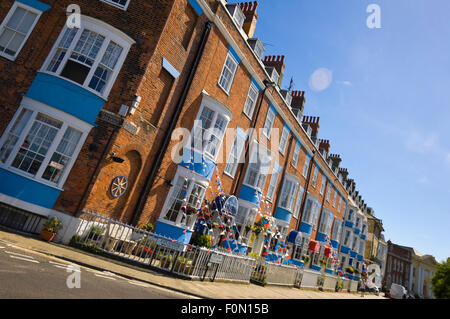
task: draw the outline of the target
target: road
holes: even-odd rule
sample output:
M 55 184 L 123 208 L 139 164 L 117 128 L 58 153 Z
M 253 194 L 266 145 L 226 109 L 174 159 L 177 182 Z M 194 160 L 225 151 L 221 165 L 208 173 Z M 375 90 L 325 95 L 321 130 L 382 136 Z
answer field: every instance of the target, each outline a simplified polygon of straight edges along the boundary
M 0 240 L 0 299 L 14 299 L 18 298 L 25 299 L 114 299 L 188 299 L 193 297 L 148 284 L 143 282 L 130 280 L 111 273 L 99 271 L 71 264 L 65 261 L 31 251 Z M 71 287 L 68 286 L 67 281 Z

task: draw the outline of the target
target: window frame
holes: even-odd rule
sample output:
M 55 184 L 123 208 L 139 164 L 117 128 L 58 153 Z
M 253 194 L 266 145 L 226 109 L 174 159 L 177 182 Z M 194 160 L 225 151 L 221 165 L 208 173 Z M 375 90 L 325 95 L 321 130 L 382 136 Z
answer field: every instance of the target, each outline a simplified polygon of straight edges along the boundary
M 193 126 L 191 130 L 191 136 L 188 148 L 206 156 L 210 159 L 215 162 L 217 158 L 220 153 L 227 128 L 232 118 L 232 114 L 230 110 L 224 105 L 210 96 L 203 94 L 203 99 L 200 107 L 197 113 Z M 211 120 L 211 124 L 210 128 L 205 129 L 205 137 L 202 133 L 202 149 L 197 149 L 194 141 L 195 137 L 195 130 L 204 128 L 200 127 L 196 127 L 198 123 L 202 123 L 201 116 L 205 107 L 214 112 L 213 119 Z M 227 122 L 222 135 L 219 143 L 217 144 L 216 153 L 213 155 L 206 151 L 208 144 L 212 134 L 212 130 L 215 130 L 215 125 L 217 121 L 219 113 Z M 213 136 L 217 137 L 216 135 Z
M 306 154 L 305 161 L 303 169 L 302 175 L 304 178 L 308 178 L 307 177 L 309 171 L 309 167 L 311 160 L 311 158 L 307 155 L 309 154 Z
M 325 188 L 326 180 L 325 176 L 322 176 L 322 178 L 320 190 L 320 195 L 323 195 L 324 193 Z
M 294 146 L 294 151 L 292 156 L 291 165 L 295 168 L 297 168 L 299 156 L 300 156 L 301 146 L 297 140 L 295 147 Z
M 271 134 L 276 117 L 276 113 L 270 106 L 267 113 L 263 128 L 263 132 L 264 136 L 266 136 L 267 139 L 270 139 Z M 267 128 L 267 132 L 266 133 L 266 128 L 269 118 L 271 118 L 270 124 L 271 124 L 269 128 Z M 269 117 L 269 113 L 271 116 Z
M 240 164 L 240 160 L 242 156 L 242 153 L 245 147 L 246 139 L 239 135 L 236 129 L 236 134 L 234 140 L 232 148 L 228 156 L 227 162 L 224 169 L 224 173 L 232 178 L 234 178 L 237 170 L 238 165 Z M 235 157 L 236 162 L 230 162 L 230 159 L 232 156 Z M 231 172 L 227 171 L 227 169 L 231 164 L 232 170 Z M 240 140 L 241 142 L 238 141 Z
M 111 90 L 117 79 L 131 47 L 136 42 L 121 31 L 100 20 L 87 16 L 81 14 L 81 24 L 79 28 L 66 51 L 66 53 L 60 62 L 58 67 L 55 72 L 47 70 L 51 63 L 59 48 L 60 43 L 68 29 L 67 23 L 64 25 L 39 71 L 62 79 L 80 87 L 100 97 L 106 101 Z M 82 85 L 72 80 L 61 75 L 68 61 L 70 56 L 78 42 L 84 30 L 88 30 L 105 37 L 95 59 Z M 113 42 L 123 48 L 114 68 L 104 88 L 103 93 L 89 87 L 90 82 L 99 66 L 110 43 Z
M 40 18 L 43 12 L 42 11 L 18 1 L 15 1 L 7 14 L 0 25 L 0 35 L 4 34 L 2 31 L 6 28 L 6 24 L 8 23 L 18 7 L 22 8 L 33 13 L 38 14 L 35 20 L 26 34 L 24 39 L 19 47 L 16 52 L 14 56 L 9 55 L 2 51 L 0 51 L 0 56 L 12 61 L 15 61 L 18 56 L 29 38 Z
M 238 69 L 239 63 L 230 51 L 228 51 L 218 82 L 219 87 L 228 95 L 230 94 L 231 88 L 233 84 L 234 80 L 236 74 Z M 221 83 L 221 80 L 223 76 L 226 67 L 231 74 L 230 82 L 229 83 L 228 88 L 224 88 Z M 229 58 L 235 65 L 235 68 L 233 72 L 227 67 L 227 62 Z
M 256 190 L 262 193 L 265 187 L 267 180 L 268 173 L 262 172 L 261 166 L 265 166 L 266 164 L 271 162 L 271 152 L 261 145 L 254 141 L 251 148 L 250 159 L 247 167 L 246 172 L 244 179 L 243 184 Z M 248 181 L 251 171 L 256 172 L 255 185 L 250 184 Z M 260 152 L 264 152 L 261 156 L 257 156 Z M 259 165 L 258 169 L 255 169 L 255 165 Z M 262 160 L 258 163 L 257 161 L 258 159 Z M 262 182 L 260 186 L 260 181 Z
M 13 148 L 4 163 L 0 163 L 0 167 L 6 170 L 44 185 L 58 189 L 63 191 L 63 186 L 71 170 L 92 127 L 92 126 L 68 114 L 26 97 L 24 97 L 19 107 L 0 138 L 0 146 L 4 146 L 7 136 L 23 109 L 27 109 L 33 112 L 23 128 Z M 61 127 L 52 141 L 36 174 L 28 173 L 18 168 L 12 167 L 12 163 L 17 155 L 27 135 L 29 134 L 36 117 L 40 113 L 63 123 Z M 70 158 L 58 182 L 54 183 L 42 177 L 66 131 L 68 126 L 82 133 Z
M 250 120 L 251 118 L 252 120 L 255 109 L 256 104 L 258 100 L 259 92 L 258 88 L 251 82 L 250 85 L 245 103 L 244 105 L 243 112 Z M 252 104 L 250 108 L 249 112 L 246 112 L 247 101 L 250 100 L 251 100 L 250 95 L 250 94 L 253 89 L 256 94 L 255 95 L 255 99 Z
M 274 198 L 276 187 L 277 186 L 280 173 L 280 171 L 274 168 L 272 172 L 270 180 L 269 185 L 266 196 L 266 200 L 267 200 L 270 202 L 272 202 Z
M 284 125 L 280 139 L 279 148 L 279 152 L 283 155 L 285 154 L 286 148 L 289 138 L 289 133 L 290 131 L 288 127 Z
M 311 184 L 313 188 L 317 188 L 316 187 L 318 176 L 319 170 L 317 166 L 314 166 L 313 178 L 312 179 Z
M 131 1 L 132 0 L 127 0 L 127 1 L 126 5 L 122 6 L 119 5 L 113 2 L 113 0 L 99 0 L 102 2 L 106 3 L 115 7 L 123 10 L 126 11 Z
M 190 227 L 187 223 L 187 218 L 183 221 L 181 220 L 183 216 L 182 217 L 181 205 L 174 222 L 166 218 L 172 204 L 172 199 L 176 197 L 174 195 L 177 179 L 182 178 L 187 179 L 190 183 L 186 192 L 185 198 L 189 199 L 192 194 L 192 190 L 195 185 L 199 185 L 204 188 L 203 196 L 200 200 L 200 207 L 206 195 L 209 185 L 209 181 L 205 178 L 201 176 L 191 172 L 183 167 L 179 167 L 172 181 L 172 186 L 169 191 L 166 197 L 160 216 L 158 220 L 162 222 L 189 230 L 193 230 L 195 223 L 195 219 Z
M 295 207 L 294 205 L 295 203 L 296 194 L 298 193 L 298 189 L 300 185 L 298 180 L 293 176 L 286 174 L 285 177 L 283 184 L 281 189 L 279 202 L 278 206 L 282 208 L 292 212 Z M 282 205 L 283 197 L 287 196 L 286 202 L 287 201 L 286 206 Z M 293 188 L 291 188 L 288 192 L 287 188 L 288 183 L 292 183 Z

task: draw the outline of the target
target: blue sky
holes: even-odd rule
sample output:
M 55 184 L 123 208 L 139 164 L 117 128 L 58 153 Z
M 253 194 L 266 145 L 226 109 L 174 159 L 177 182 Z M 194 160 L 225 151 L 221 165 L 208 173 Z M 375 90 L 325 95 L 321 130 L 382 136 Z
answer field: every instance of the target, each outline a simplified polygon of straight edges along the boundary
M 320 116 L 319 138 L 330 139 L 332 153 L 340 154 L 342 159 L 341 167 L 346 167 L 368 205 L 374 208 L 376 217 L 383 219 L 386 239 L 398 244 L 413 247 L 423 254 L 433 254 L 439 262 L 450 256 L 450 123 L 450 24 L 448 20 L 449 0 L 313 0 L 259 0 L 259 17 L 255 35 L 264 43 L 267 55 L 285 55 L 286 68 L 282 87 L 286 89 L 292 76 L 297 90 L 306 90 L 305 115 Z M 311 74 L 322 67 L 330 70 L 333 79 L 327 89 L 319 91 L 313 90 L 310 85 Z M 365 23 L 369 14 L 365 11 L 369 4 L 378 4 L 381 9 L 381 29 L 369 29 Z

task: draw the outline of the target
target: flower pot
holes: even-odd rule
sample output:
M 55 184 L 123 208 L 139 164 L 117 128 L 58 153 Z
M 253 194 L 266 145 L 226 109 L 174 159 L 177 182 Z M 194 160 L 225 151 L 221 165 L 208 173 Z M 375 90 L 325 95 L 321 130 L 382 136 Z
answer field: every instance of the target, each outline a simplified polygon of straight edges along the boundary
M 40 239 L 44 240 L 45 241 L 50 242 L 55 238 L 56 234 L 57 233 L 46 231 L 48 230 L 42 229 L 40 235 Z

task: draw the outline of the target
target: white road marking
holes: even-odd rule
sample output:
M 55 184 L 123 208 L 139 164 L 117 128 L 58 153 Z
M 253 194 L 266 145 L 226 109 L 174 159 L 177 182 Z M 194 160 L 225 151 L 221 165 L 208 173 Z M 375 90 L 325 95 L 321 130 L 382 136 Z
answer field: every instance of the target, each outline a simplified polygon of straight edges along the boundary
M 8 251 L 5 250 L 5 253 L 11 254 L 27 258 L 31 259 L 35 259 L 34 258 L 30 256 L 17 253 Z
M 12 255 L 8 255 L 12 258 L 22 260 L 35 263 L 39 263 L 39 261 L 27 259 L 25 258 L 19 257 Z
M 70 268 L 70 265 L 64 266 L 57 265 L 53 265 L 54 267 L 62 269 L 65 269 L 66 271 L 69 270 L 73 272 L 78 272 L 80 273 L 81 271 L 77 269 L 73 268 Z
M 52 261 L 49 261 L 50 265 L 51 264 L 62 266 L 69 266 L 69 264 L 65 264 Z
M 6 247 L 0 246 L 0 249 L 4 249 Z
M 95 276 L 105 278 L 105 279 L 116 280 L 116 279 L 109 276 L 105 276 L 98 274 L 94 274 Z
M 129 283 L 135 285 L 145 287 L 147 288 L 150 287 L 148 284 L 139 283 L 139 282 L 128 281 Z

